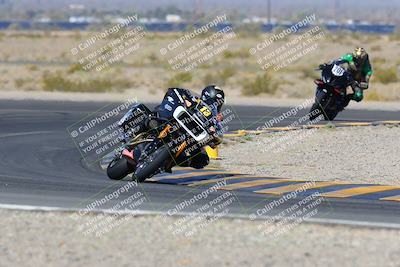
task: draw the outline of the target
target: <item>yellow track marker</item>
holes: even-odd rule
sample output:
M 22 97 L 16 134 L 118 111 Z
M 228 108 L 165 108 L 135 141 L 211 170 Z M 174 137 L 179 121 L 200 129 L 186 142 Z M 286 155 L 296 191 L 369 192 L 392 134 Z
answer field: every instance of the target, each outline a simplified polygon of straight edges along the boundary
M 231 184 L 224 187 L 222 187 L 219 189 L 226 190 L 230 190 L 239 189 L 257 186 L 264 185 L 280 183 L 285 182 L 296 182 L 295 180 L 287 179 L 264 179 L 262 180 L 258 180 L 243 182 Z
M 272 128 L 266 128 L 262 130 L 264 131 L 290 131 L 300 129 L 299 127 L 270 127 Z
M 264 133 L 264 131 L 260 130 L 246 130 L 246 132 L 245 130 L 246 134 L 258 135 Z
M 373 124 L 370 122 L 344 122 L 340 123 L 337 123 L 337 126 L 370 126 Z
M 255 193 L 274 194 L 279 195 L 285 193 L 294 191 L 302 189 L 304 186 L 304 190 L 321 188 L 333 185 L 343 184 L 345 183 L 333 182 L 315 182 L 315 186 L 314 184 L 313 186 L 311 182 L 306 182 L 304 183 L 300 183 L 294 184 L 278 187 L 273 188 L 254 191 Z
M 209 146 L 207 146 L 206 145 L 205 150 L 207 154 L 210 159 L 221 159 L 219 158 L 218 147 L 214 148 L 214 149 Z
M 398 186 L 392 186 L 379 185 L 375 186 L 363 186 L 352 188 L 351 188 L 340 190 L 329 192 L 322 194 L 322 196 L 327 197 L 332 197 L 343 198 L 348 197 L 365 194 L 372 193 L 380 192 L 383 191 L 400 189 L 400 187 Z
M 206 172 L 200 172 L 186 173 L 173 175 L 169 175 L 160 177 L 154 177 L 159 179 L 156 180 L 169 179 L 182 179 L 187 178 L 200 176 L 207 175 L 211 175 L 230 174 L 236 174 L 234 173 L 223 171 L 208 171 Z
M 394 125 L 400 124 L 400 121 L 390 120 L 386 120 L 388 121 L 379 121 L 380 124 L 396 124 Z
M 317 129 L 326 127 L 325 123 L 324 125 L 322 124 L 316 124 L 314 125 L 301 125 L 306 129 L 310 129 L 317 128 Z
M 248 133 L 247 132 L 246 130 L 237 130 L 236 133 L 229 133 L 222 135 L 225 137 L 239 137 L 244 136 Z
M 380 200 L 385 200 L 396 201 L 400 201 L 400 195 L 395 195 L 397 196 L 392 196 L 388 197 L 380 198 Z

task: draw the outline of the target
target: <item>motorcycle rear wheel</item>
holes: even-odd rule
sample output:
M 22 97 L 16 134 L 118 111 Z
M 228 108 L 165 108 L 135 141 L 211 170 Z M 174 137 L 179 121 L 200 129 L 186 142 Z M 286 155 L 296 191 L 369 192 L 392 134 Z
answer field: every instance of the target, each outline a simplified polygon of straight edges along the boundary
M 110 179 L 115 180 L 121 180 L 134 170 L 134 166 L 130 163 L 126 157 L 122 156 L 121 158 L 114 158 L 110 163 L 107 168 L 107 174 Z

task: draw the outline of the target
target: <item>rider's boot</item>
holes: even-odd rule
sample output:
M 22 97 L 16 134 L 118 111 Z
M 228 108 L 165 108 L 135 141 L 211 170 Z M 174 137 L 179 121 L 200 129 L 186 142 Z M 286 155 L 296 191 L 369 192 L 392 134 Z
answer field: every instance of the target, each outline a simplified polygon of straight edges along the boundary
M 203 149 L 201 152 L 195 155 L 189 159 L 189 166 L 196 169 L 201 169 L 208 165 L 209 163 L 209 158 L 207 154 Z

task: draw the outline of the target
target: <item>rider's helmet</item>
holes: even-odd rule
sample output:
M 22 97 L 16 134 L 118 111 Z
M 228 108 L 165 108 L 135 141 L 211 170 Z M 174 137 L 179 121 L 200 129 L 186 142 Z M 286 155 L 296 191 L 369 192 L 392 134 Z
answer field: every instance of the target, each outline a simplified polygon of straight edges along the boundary
M 225 102 L 225 95 L 223 90 L 217 86 L 213 85 L 208 85 L 210 86 L 207 86 L 203 89 L 201 94 L 201 98 L 204 102 L 210 106 L 215 106 L 216 108 L 219 113 L 222 107 Z
M 357 47 L 354 51 L 353 54 L 353 58 L 355 63 L 357 67 L 362 66 L 366 61 L 368 57 L 368 55 L 365 49 L 361 47 Z

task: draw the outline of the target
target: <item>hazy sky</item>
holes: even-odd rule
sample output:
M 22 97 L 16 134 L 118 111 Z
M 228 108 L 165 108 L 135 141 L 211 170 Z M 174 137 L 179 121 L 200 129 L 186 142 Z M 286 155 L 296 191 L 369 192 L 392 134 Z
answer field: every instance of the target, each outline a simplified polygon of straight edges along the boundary
M 207 13 L 232 10 L 236 9 L 249 15 L 267 15 L 267 0 L 0 0 L 0 3 L 9 3 L 0 5 L 2 9 L 9 8 L 11 4 L 13 10 L 40 9 L 54 9 L 58 10 L 68 8 L 69 4 L 83 4 L 88 8 L 104 9 L 123 10 L 131 10 L 143 11 L 157 7 L 164 7 L 170 5 L 174 5 L 183 9 L 193 9 L 199 6 Z M 300 0 L 271 0 L 272 6 L 272 15 L 281 18 L 288 18 L 300 13 L 316 13 L 319 17 L 334 18 L 334 17 L 359 19 L 368 20 L 400 20 L 399 16 L 400 12 L 400 0 Z

